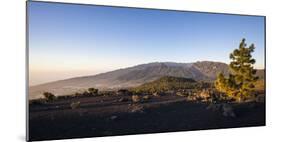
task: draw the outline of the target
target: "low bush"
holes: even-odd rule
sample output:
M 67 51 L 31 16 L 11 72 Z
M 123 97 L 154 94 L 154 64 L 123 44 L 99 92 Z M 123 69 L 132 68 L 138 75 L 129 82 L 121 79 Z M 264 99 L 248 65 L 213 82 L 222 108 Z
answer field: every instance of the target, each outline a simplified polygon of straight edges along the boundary
M 121 89 L 117 91 L 116 94 L 119 95 L 130 95 L 134 92 L 132 92 L 126 89 Z
M 204 90 L 199 93 L 199 97 L 203 99 L 204 100 L 206 100 L 211 97 L 210 92 L 208 90 Z
M 57 96 L 56 99 L 60 100 L 61 99 L 62 100 L 67 99 L 73 97 L 72 95 L 65 95 L 63 96 Z
M 56 96 L 53 94 L 49 92 L 44 92 L 43 94 L 44 98 L 48 101 L 52 101 L 56 99 Z
M 88 90 L 89 94 L 93 95 L 97 95 L 98 93 L 98 89 L 92 88 L 88 88 Z

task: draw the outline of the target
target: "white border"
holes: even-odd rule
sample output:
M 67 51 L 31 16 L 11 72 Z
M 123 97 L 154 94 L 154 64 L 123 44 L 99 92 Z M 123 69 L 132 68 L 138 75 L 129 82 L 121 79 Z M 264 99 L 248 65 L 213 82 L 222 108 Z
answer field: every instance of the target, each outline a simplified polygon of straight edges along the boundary
M 91 0 L 56 0 L 59 2 L 64 2 L 107 5 L 122 6 L 165 9 L 184 10 L 212 12 L 259 15 L 263 15 L 267 16 L 267 51 L 266 55 L 267 83 L 267 127 L 258 127 L 227 129 L 214 130 L 194 131 L 157 134 L 137 135 L 80 139 L 60 140 L 63 141 L 101 141 L 105 142 L 114 141 L 136 142 L 151 141 L 159 141 L 164 142 L 177 141 L 181 142 L 190 141 L 220 141 L 225 142 L 250 141 L 261 142 L 273 140 L 280 140 L 279 136 L 281 123 L 280 103 L 281 99 L 279 83 L 280 81 L 280 62 L 279 60 L 281 51 L 280 42 L 280 29 L 281 23 L 280 15 L 281 11 L 279 1 L 271 0 L 189 0 L 187 1 L 177 0 Z M 1 95 L 0 109 L 1 115 L 0 128 L 1 134 L 0 141 L 25 141 L 25 62 L 25 0 L 11 0 L 9 1 L 3 1 L 0 6 L 0 18 L 1 16 L 0 27 L 1 43 L 0 50 L 0 61 L 1 65 L 0 76 Z

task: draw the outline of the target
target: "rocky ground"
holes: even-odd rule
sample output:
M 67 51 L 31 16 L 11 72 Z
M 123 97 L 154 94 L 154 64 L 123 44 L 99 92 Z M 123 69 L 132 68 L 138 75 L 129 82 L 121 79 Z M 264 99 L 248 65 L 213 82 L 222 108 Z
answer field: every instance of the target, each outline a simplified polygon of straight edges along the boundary
M 112 96 L 82 97 L 61 99 L 43 104 L 31 104 L 29 107 L 29 136 L 30 140 L 44 140 L 87 137 L 110 136 L 119 135 L 153 133 L 179 131 L 197 130 L 223 128 L 227 128 L 251 126 L 265 126 L 265 103 L 255 103 L 251 102 L 235 104 L 214 104 L 186 101 L 186 97 L 173 95 L 153 96 L 142 97 L 134 103 L 129 95 L 116 95 Z

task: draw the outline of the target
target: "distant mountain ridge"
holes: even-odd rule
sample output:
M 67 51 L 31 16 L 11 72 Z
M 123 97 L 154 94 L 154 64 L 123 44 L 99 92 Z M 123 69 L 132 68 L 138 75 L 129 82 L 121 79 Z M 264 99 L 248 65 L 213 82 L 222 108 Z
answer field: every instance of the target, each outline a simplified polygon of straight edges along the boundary
M 101 90 L 110 89 L 126 88 L 139 86 L 145 83 L 153 81 L 162 77 L 167 76 L 187 78 L 191 78 L 195 80 L 211 81 L 215 79 L 217 74 L 221 71 L 224 75 L 229 73 L 228 65 L 224 63 L 219 62 L 205 61 L 200 62 L 188 63 L 162 62 L 157 62 L 139 65 L 127 68 L 121 69 L 116 70 L 91 76 L 78 77 L 74 78 L 57 81 L 34 86 L 29 87 L 29 91 L 30 99 L 37 98 L 45 91 L 51 92 L 57 95 L 67 95 L 72 94 L 76 92 L 82 91 L 88 88 L 93 87 L 97 88 Z M 263 75 L 263 70 L 259 70 L 257 74 Z

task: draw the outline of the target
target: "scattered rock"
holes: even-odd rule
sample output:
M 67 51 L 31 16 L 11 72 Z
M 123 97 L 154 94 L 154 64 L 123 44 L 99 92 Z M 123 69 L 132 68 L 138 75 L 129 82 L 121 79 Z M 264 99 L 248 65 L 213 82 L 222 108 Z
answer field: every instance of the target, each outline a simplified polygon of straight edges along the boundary
M 228 104 L 217 104 L 211 103 L 213 104 L 207 105 L 209 106 L 205 109 L 209 110 L 221 112 L 223 115 L 223 116 L 228 117 L 236 117 L 236 115 L 233 110 L 232 106 Z
M 187 101 L 196 101 L 197 99 L 195 95 L 190 95 L 187 97 Z
M 161 95 L 157 92 L 155 92 L 151 95 L 155 96 L 159 96 Z
M 138 95 L 132 95 L 132 101 L 135 103 L 140 102 L 141 99 L 140 98 Z
M 216 104 L 212 103 L 209 105 L 207 105 L 209 106 L 205 109 L 215 111 L 220 111 L 221 107 L 221 104 Z
M 143 106 L 139 105 L 132 105 L 132 107 L 131 105 L 129 109 L 131 113 L 139 112 L 143 113 L 144 111 L 144 110 Z
M 226 117 L 236 117 L 236 114 L 234 112 L 232 107 L 228 104 L 223 104 L 222 107 L 223 115 Z
M 180 92 L 176 92 L 176 95 L 179 96 L 185 96 Z
M 248 106 L 251 108 L 255 108 L 256 107 L 256 103 L 252 103 Z
M 128 98 L 123 98 L 123 97 L 119 99 L 118 102 L 127 102 L 128 100 Z
M 142 99 L 146 100 L 150 99 L 150 96 L 148 95 L 146 95 L 142 97 L 144 98 Z
M 70 105 L 71 108 L 74 109 L 81 107 L 80 106 L 80 101 L 76 102 L 72 102 Z
M 255 100 L 257 102 L 265 102 L 265 95 L 264 94 L 260 94 L 259 96 L 258 94 Z
M 115 115 L 114 115 L 110 117 L 110 120 L 116 120 L 118 117 Z

